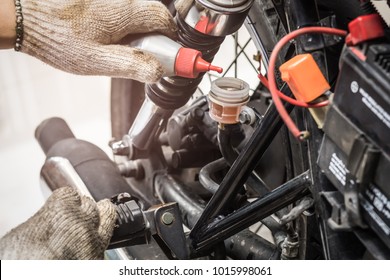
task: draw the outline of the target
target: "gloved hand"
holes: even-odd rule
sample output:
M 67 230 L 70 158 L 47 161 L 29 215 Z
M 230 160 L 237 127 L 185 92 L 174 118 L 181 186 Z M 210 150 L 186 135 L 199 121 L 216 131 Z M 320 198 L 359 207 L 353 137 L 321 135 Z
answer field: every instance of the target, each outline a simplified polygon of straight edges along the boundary
M 116 217 L 116 213 L 114 205 L 108 200 L 103 200 L 96 203 L 91 199 L 87 197 L 79 195 L 77 191 L 69 187 L 66 187 L 55 190 L 41 209 L 33 216 L 24 223 L 7 233 L 0 241 L 0 259 L 102 259 L 111 237 L 114 228 Z
M 156 82 L 163 74 L 163 69 L 160 63 L 151 55 L 129 47 L 118 45 L 119 41 L 128 34 L 155 32 L 160 32 L 170 37 L 174 37 L 176 26 L 171 15 L 164 5 L 157 1 L 131 0 L 21 0 L 24 30 L 24 38 L 22 44 L 21 51 L 37 58 L 58 69 L 76 74 L 87 75 L 101 75 L 113 77 L 137 79 L 142 82 Z

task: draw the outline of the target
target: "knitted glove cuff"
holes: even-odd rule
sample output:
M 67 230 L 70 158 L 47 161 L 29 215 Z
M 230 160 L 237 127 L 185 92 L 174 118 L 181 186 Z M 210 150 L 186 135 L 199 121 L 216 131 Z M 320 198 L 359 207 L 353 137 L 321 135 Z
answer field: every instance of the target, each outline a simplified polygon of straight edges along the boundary
M 82 75 L 100 75 L 123 78 L 130 78 L 145 82 L 156 82 L 163 74 L 162 66 L 154 56 L 126 46 L 116 45 L 120 40 L 129 33 L 144 33 L 158 31 L 172 36 L 176 27 L 167 9 L 160 3 L 152 1 L 124 0 L 113 0 L 109 1 L 101 0 L 65 0 L 61 2 L 50 0 L 46 1 L 28 0 L 21 0 L 23 12 L 24 38 L 20 50 L 41 60 L 54 67 L 64 71 Z
M 49 198 L 41 209 L 32 217 L 22 224 L 17 227 L 0 239 L 0 259 L 102 259 L 104 256 L 104 252 L 107 247 L 115 225 L 116 215 L 115 206 L 107 200 L 101 201 L 97 204 L 91 199 L 84 196 L 80 196 L 76 190 L 68 187 L 56 190 Z

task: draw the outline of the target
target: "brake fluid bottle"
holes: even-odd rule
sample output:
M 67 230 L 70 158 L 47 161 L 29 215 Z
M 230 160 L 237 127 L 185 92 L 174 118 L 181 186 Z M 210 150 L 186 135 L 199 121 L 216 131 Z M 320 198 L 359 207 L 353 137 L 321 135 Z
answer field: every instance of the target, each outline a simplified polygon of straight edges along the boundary
M 147 52 L 155 56 L 159 60 L 163 67 L 164 71 L 164 76 L 178 76 L 188 78 L 195 78 L 202 72 L 210 71 L 211 70 L 220 73 L 222 72 L 222 68 L 213 65 L 202 58 L 202 53 L 197 50 L 189 48 L 185 48 L 176 42 L 163 35 L 155 34 L 149 34 L 130 41 L 130 46 Z

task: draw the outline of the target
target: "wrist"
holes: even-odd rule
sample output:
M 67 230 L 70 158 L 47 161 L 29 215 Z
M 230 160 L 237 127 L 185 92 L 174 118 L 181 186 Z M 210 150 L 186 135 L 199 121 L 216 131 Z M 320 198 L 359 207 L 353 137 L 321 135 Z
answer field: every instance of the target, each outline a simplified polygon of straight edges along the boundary
M 15 44 L 16 38 L 16 13 L 14 0 L 2 0 L 0 3 L 0 49 L 13 48 Z

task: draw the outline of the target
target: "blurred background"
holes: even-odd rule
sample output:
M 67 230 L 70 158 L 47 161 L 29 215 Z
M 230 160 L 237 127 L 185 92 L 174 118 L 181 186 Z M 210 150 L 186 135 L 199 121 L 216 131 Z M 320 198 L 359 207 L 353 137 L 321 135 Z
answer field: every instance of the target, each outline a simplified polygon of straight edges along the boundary
M 35 128 L 46 118 L 57 116 L 65 119 L 68 123 L 76 137 L 87 140 L 108 151 L 108 142 L 110 138 L 109 105 L 110 79 L 105 77 L 83 77 L 62 72 L 47 65 L 32 57 L 10 50 L 0 50 L 0 236 L 4 235 L 7 231 L 24 221 L 38 210 L 44 201 L 39 182 L 40 169 L 45 159 L 43 152 L 34 137 Z

